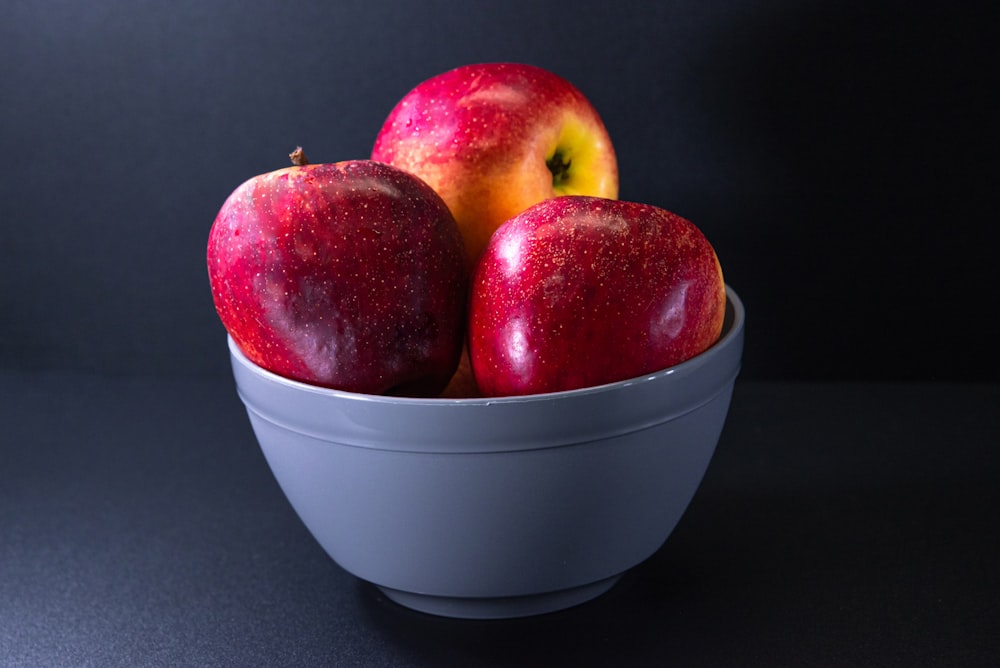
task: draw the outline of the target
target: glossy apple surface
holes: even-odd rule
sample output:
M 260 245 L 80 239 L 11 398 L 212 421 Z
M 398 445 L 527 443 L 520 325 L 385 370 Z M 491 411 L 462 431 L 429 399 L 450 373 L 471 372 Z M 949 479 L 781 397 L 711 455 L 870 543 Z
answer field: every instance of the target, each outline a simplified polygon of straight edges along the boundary
M 406 172 L 370 160 L 294 166 L 254 177 L 239 186 L 224 203 L 210 231 L 207 255 L 209 278 L 215 306 L 225 328 L 250 360 L 271 371 L 296 380 L 348 391 L 375 394 L 433 395 L 446 385 L 457 366 L 464 339 L 468 277 L 460 233 L 446 205 L 430 187 Z
M 580 196 L 545 200 L 509 220 L 494 233 L 478 265 L 472 281 L 469 320 L 469 355 L 477 387 L 486 396 L 522 395 L 575 389 L 624 380 L 667 368 L 703 352 L 720 337 L 725 307 L 725 287 L 719 261 L 713 247 L 694 224 L 670 212 L 647 204 Z
M 371 157 L 414 173 L 434 188 L 448 204 L 463 234 L 470 263 L 477 259 L 495 229 L 504 221 L 539 201 L 561 195 L 579 194 L 615 198 L 618 194 L 618 170 L 615 152 L 605 125 L 592 103 L 571 82 L 539 67 L 514 63 L 483 63 L 463 66 L 428 79 L 406 94 L 393 108 L 377 136 Z

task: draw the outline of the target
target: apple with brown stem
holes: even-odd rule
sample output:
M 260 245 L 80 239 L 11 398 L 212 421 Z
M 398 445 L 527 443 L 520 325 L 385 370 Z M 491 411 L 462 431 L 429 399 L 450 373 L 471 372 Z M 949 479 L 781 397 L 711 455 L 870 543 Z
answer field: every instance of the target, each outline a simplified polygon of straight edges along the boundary
M 251 361 L 279 375 L 317 385 L 359 393 L 432 396 L 445 387 L 456 368 L 464 340 L 468 277 L 462 239 L 450 210 L 430 186 L 405 171 L 367 159 L 310 165 L 300 149 L 292 154 L 294 165 L 249 179 L 228 196 L 212 226 L 208 239 L 207 264 L 214 304 L 227 332 Z

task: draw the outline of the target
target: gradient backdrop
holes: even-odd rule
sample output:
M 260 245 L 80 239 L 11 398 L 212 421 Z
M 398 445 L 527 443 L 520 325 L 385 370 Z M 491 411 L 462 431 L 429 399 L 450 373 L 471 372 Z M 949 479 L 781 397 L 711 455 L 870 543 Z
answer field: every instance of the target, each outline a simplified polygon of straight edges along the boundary
M 542 3 L 532 0 L 477 2 L 190 0 L 2 0 L 0 18 L 0 369 L 73 369 L 115 374 L 228 375 L 224 332 L 212 308 L 204 262 L 206 236 L 220 204 L 236 185 L 253 175 L 286 165 L 289 150 L 301 143 L 315 162 L 365 157 L 388 110 L 413 84 L 447 69 L 473 61 L 520 60 L 551 69 L 578 85 L 601 111 L 619 153 L 623 197 L 669 208 L 697 223 L 716 246 L 729 282 L 746 301 L 749 316 L 744 378 L 998 380 L 995 316 L 997 187 L 996 54 L 985 28 L 987 14 L 973 3 L 772 0 Z

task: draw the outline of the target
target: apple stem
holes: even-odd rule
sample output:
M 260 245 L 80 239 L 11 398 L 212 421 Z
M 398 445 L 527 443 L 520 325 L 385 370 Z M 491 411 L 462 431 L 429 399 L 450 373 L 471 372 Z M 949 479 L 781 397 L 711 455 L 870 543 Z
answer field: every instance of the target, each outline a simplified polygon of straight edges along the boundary
M 289 157 L 295 166 L 303 166 L 309 164 L 309 161 L 301 146 L 298 146 L 293 152 L 289 154 Z

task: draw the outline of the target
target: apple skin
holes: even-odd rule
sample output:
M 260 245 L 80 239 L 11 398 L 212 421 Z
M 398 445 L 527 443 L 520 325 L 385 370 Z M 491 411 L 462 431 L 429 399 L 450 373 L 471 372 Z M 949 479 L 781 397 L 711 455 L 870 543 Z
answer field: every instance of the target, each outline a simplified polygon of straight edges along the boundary
M 493 235 L 472 278 L 469 321 L 469 355 L 476 384 L 484 396 L 524 395 L 577 389 L 624 380 L 670 367 L 701 353 L 717 341 L 722 329 L 726 298 L 722 269 L 713 247 L 693 223 L 673 213 L 648 204 L 581 196 L 567 196 L 543 201 L 506 222 Z
M 285 377 L 322 386 L 359 393 L 428 396 L 438 393 L 448 382 L 457 366 L 464 342 L 468 279 L 461 237 L 451 213 L 435 191 L 413 175 L 369 159 L 293 166 L 250 178 L 227 198 L 212 226 L 208 239 L 207 262 L 213 299 L 222 324 L 248 358 L 260 366 Z
M 506 220 L 539 201 L 561 195 L 590 195 L 616 199 L 619 185 L 617 159 L 609 134 L 595 107 L 572 83 L 540 67 L 516 63 L 481 63 L 459 67 L 426 80 L 407 93 L 390 112 L 376 138 L 371 158 L 407 170 L 423 179 L 441 195 L 453 213 L 465 240 L 471 267 L 475 263 L 495 229 Z
M 457 368 L 449 383 L 439 395 L 441 398 L 454 399 L 478 398 L 483 397 L 475 381 L 467 348 L 465 345 Z

